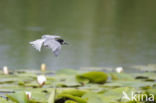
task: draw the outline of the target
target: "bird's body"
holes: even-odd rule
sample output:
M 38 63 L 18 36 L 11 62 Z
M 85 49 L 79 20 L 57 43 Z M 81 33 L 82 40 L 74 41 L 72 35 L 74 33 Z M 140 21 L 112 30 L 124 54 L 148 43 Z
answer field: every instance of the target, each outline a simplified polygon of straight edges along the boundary
M 44 35 L 40 38 L 42 39 L 38 39 L 34 41 L 33 41 L 29 43 L 33 45 L 32 46 L 38 50 L 39 51 L 40 51 L 42 46 L 44 46 L 51 49 L 56 57 L 57 56 L 58 56 L 61 50 L 61 45 L 68 44 L 66 43 L 65 43 L 63 39 L 62 40 L 60 36 L 48 35 Z

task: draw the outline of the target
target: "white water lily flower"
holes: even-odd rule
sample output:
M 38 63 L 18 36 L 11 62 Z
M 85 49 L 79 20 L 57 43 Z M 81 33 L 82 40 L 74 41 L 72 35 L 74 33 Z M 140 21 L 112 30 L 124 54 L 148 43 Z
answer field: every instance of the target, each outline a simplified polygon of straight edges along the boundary
M 3 73 L 7 75 L 8 74 L 9 74 L 8 68 L 9 67 L 5 66 L 3 68 Z
M 38 76 L 37 77 L 37 81 L 41 87 L 42 86 L 43 86 L 47 80 L 45 76 L 44 75 L 40 75 Z
M 25 92 L 29 100 L 31 97 L 31 92 L 27 91 Z
M 123 71 L 123 67 L 118 67 L 114 70 L 118 73 L 124 72 Z

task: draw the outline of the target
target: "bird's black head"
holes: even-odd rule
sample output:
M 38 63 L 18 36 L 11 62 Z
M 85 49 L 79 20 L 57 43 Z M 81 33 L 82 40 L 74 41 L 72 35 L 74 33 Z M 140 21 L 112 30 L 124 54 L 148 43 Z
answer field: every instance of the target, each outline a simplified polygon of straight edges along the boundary
M 69 43 L 67 43 L 62 39 L 57 39 L 57 41 L 62 45 L 67 44 Z

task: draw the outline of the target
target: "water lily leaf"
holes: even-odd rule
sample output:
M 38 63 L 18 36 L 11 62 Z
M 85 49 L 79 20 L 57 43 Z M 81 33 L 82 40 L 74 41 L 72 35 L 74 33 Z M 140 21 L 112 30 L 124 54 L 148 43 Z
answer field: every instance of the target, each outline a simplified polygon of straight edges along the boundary
M 156 96 L 156 89 L 148 89 L 147 92 L 148 94 L 152 94 Z
M 155 83 L 153 82 L 145 82 L 137 80 L 133 81 L 114 81 L 111 83 L 107 83 L 103 86 L 114 86 L 127 87 L 132 87 L 137 89 L 148 86 L 152 87 Z
M 55 82 L 57 83 L 57 87 L 77 87 L 81 86 L 81 84 L 77 82 L 73 82 L 75 81 L 71 82 Z
M 18 79 L 31 79 L 29 78 L 34 79 L 36 79 L 36 74 L 29 71 L 30 72 L 26 72 L 21 74 L 22 73 L 18 74 L 20 73 L 16 74 L 17 77 L 21 77 Z
M 76 81 L 75 76 L 71 75 L 67 75 L 63 74 L 60 75 L 61 74 L 55 76 L 55 80 L 51 85 L 59 87 L 78 87 L 82 85 Z
M 1 97 L 0 98 L 0 102 L 3 103 L 15 103 L 17 102 L 9 101 Z
M 0 84 L 6 83 L 10 84 L 8 83 L 12 83 L 16 81 L 17 80 L 15 80 L 11 78 L 4 78 L 0 80 Z
M 103 98 L 100 98 L 97 94 L 93 93 L 88 93 L 86 94 L 82 97 L 87 99 L 87 103 L 103 103 L 105 102 L 101 99 Z
M 139 76 L 135 77 L 135 79 L 148 79 L 148 77 L 144 76 Z
M 67 100 L 67 101 L 64 102 L 67 103 L 79 103 L 71 100 Z
M 43 89 L 41 88 L 38 88 L 34 89 L 30 89 L 26 91 L 30 91 L 32 95 L 32 99 L 31 97 L 30 101 L 37 101 L 37 103 L 47 103 L 48 101 L 49 93 L 47 93 L 43 92 L 44 88 Z M 46 91 L 53 91 L 51 90 L 47 90 L 46 88 Z
M 112 103 L 116 100 L 113 100 L 113 97 L 109 96 L 100 95 L 96 93 L 92 92 L 89 92 L 85 94 L 82 98 L 87 99 L 87 103 Z M 116 103 L 116 102 L 115 101 L 115 103 Z
M 84 95 L 87 91 L 88 90 L 81 90 L 72 88 L 60 89 L 58 87 L 57 92 L 59 94 L 69 94 L 73 96 L 76 96 L 80 97 Z
M 87 92 L 90 91 L 97 92 L 104 91 L 102 90 L 107 88 L 102 85 L 104 84 L 87 84 L 81 87 L 79 87 L 79 89 L 86 90 Z
M 129 74 L 125 73 L 111 73 L 112 80 L 127 80 L 125 81 L 130 80 L 135 80 L 134 77 Z
M 28 100 L 28 99 L 24 91 L 20 91 L 15 93 L 9 94 L 7 96 L 8 98 L 17 103 L 29 103 Z
M 80 75 L 76 75 L 76 78 L 78 82 L 82 82 L 83 83 L 85 81 L 89 81 L 91 83 L 105 83 L 106 82 L 108 78 L 106 73 L 97 71 L 91 71 L 93 72 L 88 72 Z
M 55 101 L 55 91 L 56 93 L 55 87 L 51 92 L 50 97 L 49 95 L 48 103 L 54 103 Z
M 123 95 L 123 91 L 124 92 L 130 97 L 131 97 L 131 93 L 134 92 L 134 93 L 138 91 L 134 88 L 124 87 L 119 87 L 121 88 L 116 88 L 103 93 L 104 96 L 112 96 L 113 98 L 112 99 L 118 100 L 122 99 Z
M 35 88 L 39 87 L 39 84 L 36 82 L 32 82 L 30 83 L 25 83 L 24 86 L 27 87 L 31 87 Z
M 105 87 L 119 87 L 124 86 L 120 83 L 116 82 L 112 82 L 104 84 Z
M 149 72 L 145 72 L 147 73 L 135 73 L 131 74 L 136 78 L 137 77 L 144 77 L 144 79 L 151 79 L 156 80 L 156 76 L 155 73 Z
M 69 94 L 58 94 L 57 97 L 56 101 L 57 100 L 64 98 L 62 99 L 67 100 L 72 100 L 79 103 L 87 103 L 87 101 L 86 100 L 76 96 L 73 96 Z

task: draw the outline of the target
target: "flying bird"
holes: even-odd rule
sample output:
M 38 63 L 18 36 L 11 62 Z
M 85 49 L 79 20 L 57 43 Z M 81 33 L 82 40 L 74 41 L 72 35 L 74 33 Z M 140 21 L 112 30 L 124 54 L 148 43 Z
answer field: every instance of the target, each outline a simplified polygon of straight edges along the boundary
M 30 42 L 31 45 L 39 51 L 41 51 L 41 47 L 44 46 L 51 49 L 55 56 L 58 56 L 60 53 L 61 49 L 61 45 L 69 44 L 67 43 L 62 39 L 61 38 L 60 36 L 50 35 L 44 35 L 40 38 L 42 39 L 38 39 L 34 41 Z

